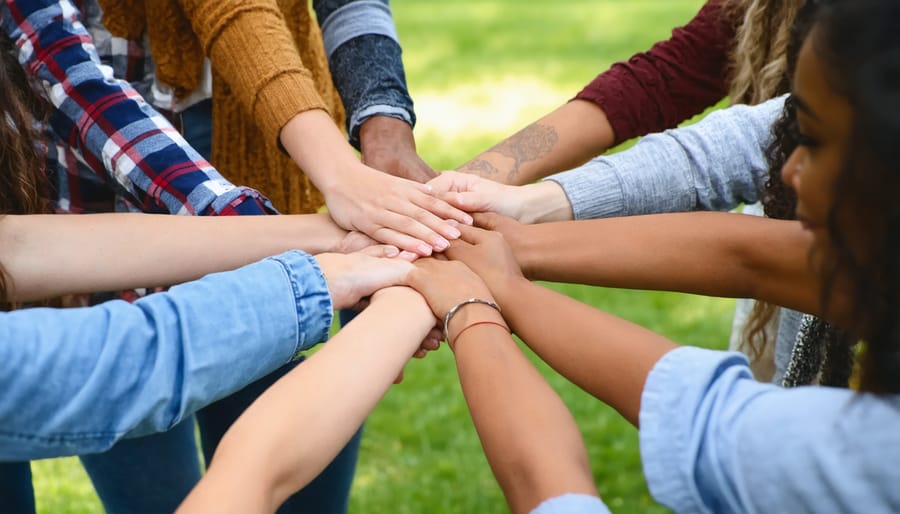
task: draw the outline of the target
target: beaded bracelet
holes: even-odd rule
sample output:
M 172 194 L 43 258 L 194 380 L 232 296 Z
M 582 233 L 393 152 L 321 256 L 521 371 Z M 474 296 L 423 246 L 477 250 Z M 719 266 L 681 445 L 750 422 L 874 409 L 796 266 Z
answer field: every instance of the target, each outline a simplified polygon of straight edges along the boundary
M 469 329 L 481 325 L 494 325 L 503 328 L 505 331 L 510 332 L 509 327 L 502 323 L 496 321 L 488 320 L 483 320 L 472 323 L 461 329 L 457 334 L 457 336 L 452 343 L 448 339 L 448 344 L 451 349 L 455 349 L 455 344 L 463 334 L 465 332 Z
M 444 331 L 443 329 L 444 340 L 449 342 L 448 326 L 451 319 L 457 312 L 461 308 L 466 305 L 476 303 L 487 305 L 500 312 L 501 312 L 499 305 L 492 301 L 473 297 L 463 301 L 451 308 L 446 314 L 444 318 Z

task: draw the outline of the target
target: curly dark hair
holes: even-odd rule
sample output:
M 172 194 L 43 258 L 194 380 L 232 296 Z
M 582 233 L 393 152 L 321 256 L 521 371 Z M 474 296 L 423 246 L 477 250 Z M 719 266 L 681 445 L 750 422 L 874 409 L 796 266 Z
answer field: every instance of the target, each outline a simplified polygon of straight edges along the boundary
M 11 214 L 28 214 L 48 212 L 44 148 L 38 129 L 37 121 L 44 118 L 45 106 L 35 93 L 22 68 L 16 60 L 13 43 L 3 35 L 0 39 L 0 215 Z M 13 307 L 8 300 L 8 278 L 0 267 L 0 308 L 7 309 Z
M 814 50 L 826 65 L 828 84 L 850 103 L 853 113 L 848 155 L 835 185 L 836 199 L 827 221 L 830 243 L 824 268 L 823 306 L 827 309 L 828 299 L 836 281 L 847 282 L 851 285 L 854 326 L 850 327 L 854 335 L 865 342 L 861 367 L 861 388 L 866 391 L 892 393 L 900 392 L 900 207 L 896 198 L 900 192 L 900 33 L 897 26 L 900 15 L 900 3 L 895 0 L 845 0 L 824 2 L 811 36 Z M 838 220 L 852 220 L 855 234 L 851 234 Z
M 793 190 L 785 185 L 781 179 L 781 170 L 787 159 L 797 146 L 796 122 L 793 102 L 789 98 L 782 114 L 772 127 L 772 141 L 766 152 L 768 175 L 761 192 L 760 197 L 766 216 L 776 219 L 795 219 L 796 196 Z M 756 301 L 745 325 L 744 333 L 752 354 L 758 356 L 769 342 L 766 328 L 776 313 L 778 306 L 762 301 Z M 812 0 L 806 2 L 799 11 L 790 30 L 790 38 L 786 48 L 787 77 L 793 76 L 799 51 L 814 21 L 819 2 Z
M 848 154 L 835 185 L 835 199 L 828 216 L 829 247 L 823 252 L 819 271 L 823 280 L 822 307 L 826 315 L 836 282 L 849 286 L 854 323 L 841 340 L 845 347 L 848 341 L 862 340 L 865 344 L 862 352 L 860 390 L 882 393 L 900 393 L 900 206 L 897 201 L 900 189 L 900 33 L 896 28 L 900 15 L 900 3 L 895 0 L 817 0 L 812 25 L 797 22 L 798 41 L 791 54 L 795 60 L 804 35 L 808 33 L 813 49 L 826 65 L 828 85 L 850 103 L 853 115 Z M 764 196 L 767 215 L 778 218 L 791 218 L 796 201 L 795 194 L 781 183 L 780 169 L 797 144 L 792 103 L 788 101 L 783 118 L 774 126 L 775 141 L 768 151 L 770 175 Z M 846 219 L 853 228 L 850 233 Z

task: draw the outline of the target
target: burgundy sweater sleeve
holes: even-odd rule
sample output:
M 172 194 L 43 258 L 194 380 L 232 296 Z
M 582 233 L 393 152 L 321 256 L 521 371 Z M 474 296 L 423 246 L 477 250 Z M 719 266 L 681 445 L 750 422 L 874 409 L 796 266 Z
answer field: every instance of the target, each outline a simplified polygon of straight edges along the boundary
M 615 133 L 616 143 L 638 136 L 671 128 L 715 103 L 727 94 L 729 54 L 735 34 L 735 20 L 725 12 L 719 0 L 709 0 L 689 24 L 674 30 L 670 39 L 656 44 L 648 51 L 631 57 L 627 62 L 616 63 L 607 71 L 599 75 L 574 98 L 590 101 L 603 109 Z

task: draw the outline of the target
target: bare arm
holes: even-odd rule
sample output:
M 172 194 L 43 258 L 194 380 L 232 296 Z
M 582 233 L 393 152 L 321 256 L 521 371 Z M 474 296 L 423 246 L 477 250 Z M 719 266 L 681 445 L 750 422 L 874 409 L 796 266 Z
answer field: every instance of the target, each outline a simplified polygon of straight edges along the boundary
M 463 231 L 463 241 L 456 242 L 447 253 L 448 257 L 461 260 L 475 270 L 487 284 L 503 311 L 504 317 L 513 331 L 545 361 L 581 388 L 613 407 L 632 423 L 636 425 L 645 378 L 656 362 L 676 345 L 663 337 L 643 328 L 592 308 L 553 291 L 531 283 L 521 274 L 510 249 L 499 234 L 466 227 Z
M 459 167 L 458 171 L 475 174 L 501 183 L 517 185 L 527 184 L 539 178 L 561 171 L 573 168 L 602 153 L 614 144 L 615 134 L 603 110 L 596 104 L 582 100 L 575 100 L 560 107 Z
M 117 213 L 84 215 L 8 215 L 0 218 L 0 261 L 11 282 L 11 298 L 20 301 L 30 301 L 64 294 L 170 285 L 198 278 L 209 273 L 233 269 L 265 257 L 297 248 L 313 254 L 329 251 L 352 250 L 357 248 L 340 248 L 347 234 L 324 214 L 304 215 L 204 217 Z
M 544 500 L 572 492 L 597 496 L 584 444 L 574 420 L 565 405 L 532 365 L 511 338 L 500 313 L 484 304 L 470 304 L 460 309 L 452 318 L 448 329 L 449 341 L 454 352 L 461 385 L 473 420 L 489 463 L 514 513 L 529 512 Z M 411 285 L 425 295 L 435 315 L 442 319 L 453 306 L 470 297 L 492 299 L 484 283 L 462 263 L 442 262 L 431 259 L 419 262 L 409 277 Z
M 225 435 L 216 452 L 209 471 L 180 507 L 178 512 L 274 512 L 286 498 L 317 476 L 350 438 L 386 391 L 434 324 L 434 319 L 421 296 L 408 288 L 392 288 L 377 293 L 370 306 L 305 363 L 281 379 L 247 409 Z
M 669 39 L 656 44 L 646 52 L 639 53 L 600 74 L 573 100 L 491 148 L 459 168 L 460 171 L 477 174 L 504 183 L 522 185 L 556 172 L 574 167 L 603 152 L 615 144 L 636 136 L 673 127 L 721 99 L 727 92 L 726 74 L 721 73 L 727 66 L 736 24 L 731 13 L 722 10 L 722 2 L 708 1 L 687 25 L 675 29 Z
M 777 220 L 739 214 L 702 212 L 653 215 L 541 224 L 524 226 L 506 218 L 484 215 L 478 218 L 488 228 L 499 230 L 510 244 L 526 276 L 533 279 L 638 289 L 663 290 L 715 296 L 759 299 L 804 312 L 815 313 L 821 311 L 819 282 L 809 264 L 810 237 L 798 222 Z

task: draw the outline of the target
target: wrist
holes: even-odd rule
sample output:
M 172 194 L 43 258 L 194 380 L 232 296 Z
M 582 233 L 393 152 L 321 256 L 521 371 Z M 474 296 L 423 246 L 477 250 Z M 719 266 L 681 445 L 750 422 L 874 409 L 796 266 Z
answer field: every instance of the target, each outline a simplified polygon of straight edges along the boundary
M 508 333 L 508 326 L 499 311 L 487 305 L 475 303 L 463 305 L 460 309 L 452 318 L 447 328 L 447 343 L 453 350 L 459 338 L 464 332 L 468 328 L 480 323 L 495 325 L 502 325 Z
M 443 320 L 444 324 L 444 336 L 446 340 L 450 341 L 457 330 L 472 322 L 480 320 L 503 320 L 499 308 L 492 298 L 489 297 L 485 299 L 476 299 L 464 300 L 454 306 L 446 313 Z
M 415 144 L 412 128 L 406 121 L 399 118 L 383 115 L 374 115 L 363 122 L 360 127 L 359 132 L 360 145 L 362 150 L 365 151 L 367 147 L 386 145 L 394 145 L 401 144 L 411 146 L 414 150 Z
M 340 131 L 325 111 L 318 109 L 313 109 L 298 114 L 289 120 L 282 129 L 280 135 L 281 143 L 292 159 L 324 194 L 346 182 L 345 175 L 360 163 L 353 149 L 345 139 Z
M 522 196 L 519 219 L 521 223 L 527 224 L 557 221 L 568 221 L 574 218 L 571 205 L 562 187 L 554 181 L 544 181 L 521 186 Z

